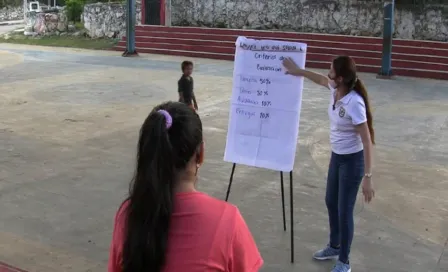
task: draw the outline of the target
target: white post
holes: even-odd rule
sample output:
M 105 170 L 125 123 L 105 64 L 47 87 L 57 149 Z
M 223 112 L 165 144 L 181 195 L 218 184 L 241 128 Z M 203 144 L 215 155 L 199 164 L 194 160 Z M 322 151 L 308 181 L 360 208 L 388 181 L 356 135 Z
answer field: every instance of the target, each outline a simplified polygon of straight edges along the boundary
M 23 0 L 23 11 L 24 15 L 23 13 L 24 23 L 25 23 L 27 15 L 28 6 L 27 4 L 27 0 Z
M 171 26 L 171 0 L 165 0 L 165 26 Z M 143 1 L 145 0 L 141 0 Z

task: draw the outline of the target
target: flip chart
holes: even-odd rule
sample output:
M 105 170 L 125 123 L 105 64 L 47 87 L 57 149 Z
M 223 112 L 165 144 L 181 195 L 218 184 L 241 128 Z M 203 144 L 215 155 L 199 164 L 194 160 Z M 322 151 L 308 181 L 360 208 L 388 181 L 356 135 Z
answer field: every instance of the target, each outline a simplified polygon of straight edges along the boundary
M 303 43 L 267 40 L 256 40 L 243 37 L 237 37 L 232 92 L 226 145 L 224 157 L 224 161 L 240 164 L 287 172 L 293 169 L 298 137 L 303 85 L 303 78 L 286 75 L 282 62 L 285 57 L 290 57 L 303 69 L 305 65 L 307 45 Z

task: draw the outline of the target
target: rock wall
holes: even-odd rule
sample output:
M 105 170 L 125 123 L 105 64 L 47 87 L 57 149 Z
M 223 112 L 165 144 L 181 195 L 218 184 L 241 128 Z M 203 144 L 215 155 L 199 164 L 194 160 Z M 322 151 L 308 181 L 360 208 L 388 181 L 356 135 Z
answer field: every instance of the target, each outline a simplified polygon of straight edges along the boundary
M 280 1 L 266 0 L 172 0 L 172 24 L 180 26 L 200 26 L 234 28 L 264 29 L 307 32 L 375 36 L 380 36 L 382 32 L 383 20 L 383 5 L 381 1 L 341 0 L 284 0 Z M 395 38 L 448 41 L 448 3 L 447 5 L 427 6 L 423 9 L 419 8 L 410 8 L 396 7 L 395 22 Z
M 95 38 L 107 37 L 110 38 L 120 38 L 125 35 L 126 27 L 125 19 L 126 15 L 126 9 L 125 4 L 121 2 L 122 3 L 98 3 L 85 5 L 82 16 L 82 20 L 87 31 L 90 37 Z M 141 24 L 141 2 L 137 0 L 136 7 L 136 14 L 137 24 Z
M 28 12 L 26 20 L 25 35 L 59 35 L 68 31 L 68 20 L 65 13 L 62 9 L 61 11 L 45 12 Z
M 21 20 L 24 19 L 23 7 L 21 6 L 19 7 L 5 7 L 0 9 L 0 22 L 7 21 Z

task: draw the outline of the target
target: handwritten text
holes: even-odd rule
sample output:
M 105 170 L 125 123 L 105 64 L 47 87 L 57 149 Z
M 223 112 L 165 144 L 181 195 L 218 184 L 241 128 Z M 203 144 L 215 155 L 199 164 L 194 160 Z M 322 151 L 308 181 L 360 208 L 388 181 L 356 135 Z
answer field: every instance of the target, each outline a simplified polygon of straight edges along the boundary
M 237 107 L 236 112 L 239 116 L 240 115 L 247 117 L 249 119 L 255 116 L 255 112 L 242 109 L 238 108 Z

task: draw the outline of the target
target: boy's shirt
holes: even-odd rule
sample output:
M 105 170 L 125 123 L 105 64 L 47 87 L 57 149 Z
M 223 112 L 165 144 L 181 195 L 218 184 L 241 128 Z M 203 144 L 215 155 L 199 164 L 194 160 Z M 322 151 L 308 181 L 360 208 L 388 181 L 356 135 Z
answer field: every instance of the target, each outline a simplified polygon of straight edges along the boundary
M 190 106 L 193 102 L 193 95 L 194 97 L 193 88 L 193 78 L 190 76 L 182 75 L 178 82 L 178 91 L 181 99 L 183 100 L 179 102 L 182 102 Z

